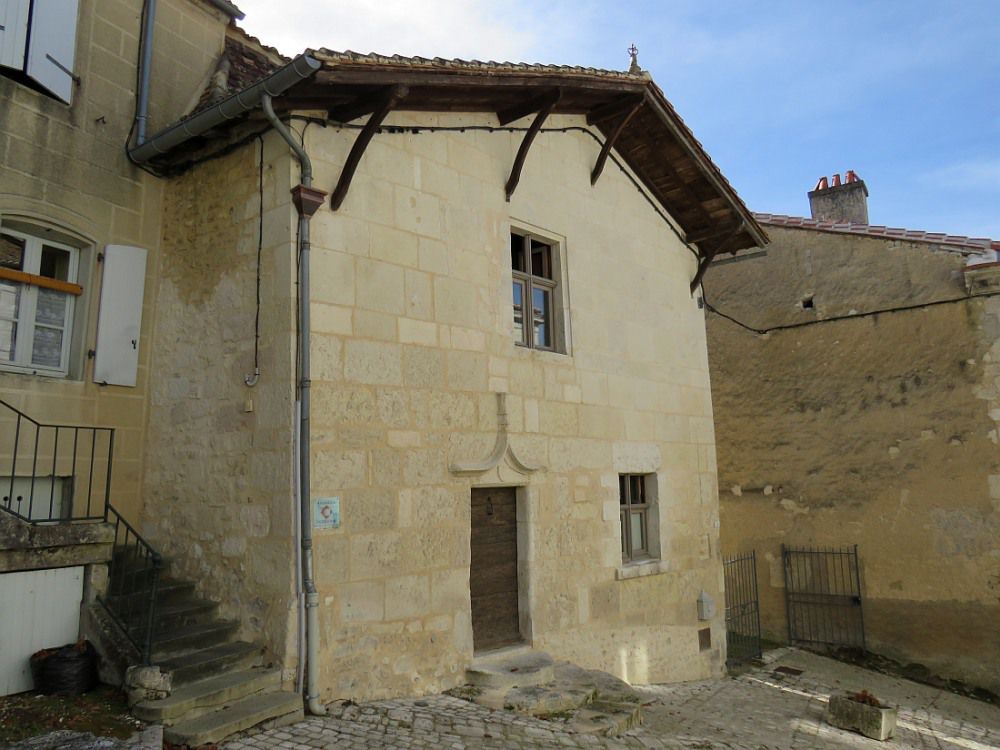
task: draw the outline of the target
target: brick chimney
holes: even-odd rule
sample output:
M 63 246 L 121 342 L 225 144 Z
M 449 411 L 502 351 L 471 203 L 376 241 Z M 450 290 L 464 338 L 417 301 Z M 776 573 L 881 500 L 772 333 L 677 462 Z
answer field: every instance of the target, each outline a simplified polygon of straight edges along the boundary
M 808 193 L 812 219 L 844 223 L 869 224 L 867 202 L 868 192 L 864 182 L 851 169 L 846 173 L 842 184 L 840 173 L 833 175 L 832 181 L 828 181 L 827 177 L 821 177 L 812 191 Z

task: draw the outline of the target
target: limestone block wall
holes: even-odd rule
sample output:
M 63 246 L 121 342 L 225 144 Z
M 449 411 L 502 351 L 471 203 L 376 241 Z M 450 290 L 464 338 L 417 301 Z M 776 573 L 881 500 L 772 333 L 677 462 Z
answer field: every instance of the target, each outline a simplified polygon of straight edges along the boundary
M 77 330 L 69 378 L 55 378 L 0 371 L 0 396 L 40 421 L 116 427 L 117 431 L 112 502 L 132 520 L 138 520 L 144 451 L 143 446 L 156 289 L 153 282 L 160 235 L 161 183 L 129 164 L 123 151 L 133 112 L 137 38 L 130 36 L 129 9 L 138 9 L 140 2 L 81 0 L 77 40 L 75 72 L 81 77 L 70 106 L 0 76 L 0 222 L 24 221 L 68 235 L 81 247 L 80 280 L 85 292 L 76 302 L 74 319 Z M 135 388 L 94 385 L 92 363 L 85 353 L 95 347 L 101 271 L 97 256 L 106 244 L 129 244 L 149 250 L 139 353 L 138 383 Z
M 600 145 L 583 132 L 583 118 L 550 117 L 549 127 L 575 126 L 575 132 L 541 132 L 531 150 L 517 191 L 508 204 L 502 190 L 522 135 L 475 129 L 496 122 L 488 116 L 397 113 L 386 122 L 411 129 L 377 134 L 367 151 L 341 210 L 322 209 L 313 220 L 313 495 L 341 498 L 342 525 L 316 534 L 317 581 L 321 596 L 323 698 L 365 698 L 436 691 L 460 683 L 473 651 L 470 612 L 470 488 L 477 485 L 518 485 L 521 630 L 528 642 L 555 655 L 638 682 L 701 678 L 720 673 L 724 658 L 714 439 L 703 317 L 688 289 L 695 260 L 624 175 L 612 165 L 593 189 L 588 177 Z M 512 342 L 510 227 L 538 231 L 561 244 L 568 344 L 565 354 L 523 349 Z M 662 563 L 641 568 L 621 567 L 618 473 L 655 474 Z M 310 126 L 306 139 L 319 187 L 332 190 L 357 131 Z M 483 459 L 495 443 L 498 425 L 496 393 L 506 393 L 511 445 L 520 459 L 544 468 L 526 475 L 505 462 L 491 472 L 469 478 L 449 471 L 450 464 Z M 698 622 L 695 602 L 702 589 L 715 598 L 720 610 L 709 622 Z M 712 648 L 699 651 L 698 629 L 711 628 Z
M 756 335 L 712 314 L 707 320 L 719 456 L 720 506 L 724 552 L 757 549 L 764 635 L 781 642 L 787 638 L 780 545 L 859 545 L 868 648 L 905 662 L 923 663 L 934 672 L 996 690 L 1000 648 L 995 635 L 1000 611 L 1000 512 L 996 367 L 999 326 L 996 297 L 923 307 L 919 305 L 964 297 L 963 256 L 928 245 L 769 227 L 772 240 L 766 256 L 714 266 L 707 275 L 706 296 L 714 307 L 756 328 L 915 304 L 915 309 Z
M 158 0 L 156 26 L 153 53 L 151 98 L 149 129 L 150 135 L 170 125 L 193 110 L 213 73 L 223 49 L 228 16 L 203 0 Z M 127 13 L 136 20 L 130 24 L 129 32 L 138 33 L 141 4 L 138 0 L 107 0 L 127 6 Z M 138 41 L 129 39 L 126 44 L 137 45 Z
M 202 164 L 168 184 L 164 197 L 163 250 L 157 274 L 160 303 L 153 348 L 144 520 L 153 542 L 170 558 L 173 573 L 196 580 L 201 594 L 221 603 L 222 615 L 242 622 L 241 637 L 263 642 L 280 661 L 288 650 L 289 619 L 294 613 L 293 585 L 295 565 L 293 485 L 294 349 L 294 213 L 289 194 L 291 175 L 287 145 L 274 135 L 264 139 L 263 225 L 258 194 L 260 147 L 257 141 L 223 158 Z M 259 382 L 251 389 L 243 379 L 254 371 L 254 356 L 258 246 L 261 228 L 260 281 Z

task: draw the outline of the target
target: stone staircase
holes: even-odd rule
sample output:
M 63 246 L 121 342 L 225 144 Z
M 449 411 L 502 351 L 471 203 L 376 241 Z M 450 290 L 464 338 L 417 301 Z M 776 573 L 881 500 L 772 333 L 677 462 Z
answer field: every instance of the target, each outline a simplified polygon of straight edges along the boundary
M 142 700 L 132 706 L 132 713 L 141 720 L 164 725 L 164 740 L 176 746 L 196 747 L 217 742 L 237 732 L 259 725 L 275 727 L 303 719 L 303 700 L 298 694 L 281 690 L 281 669 L 263 666 L 263 649 L 259 645 L 236 639 L 238 623 L 217 617 L 217 604 L 196 596 L 193 582 L 164 577 L 157 588 L 157 601 L 151 662 L 169 676 L 170 694 L 163 698 Z
M 523 646 L 495 651 L 476 658 L 466 673 L 467 685 L 448 692 L 453 695 L 492 709 L 513 711 L 560 723 L 570 731 L 586 734 L 616 736 L 642 723 L 641 698 L 627 683 L 603 672 L 587 670 L 566 662 L 555 662 L 546 654 Z

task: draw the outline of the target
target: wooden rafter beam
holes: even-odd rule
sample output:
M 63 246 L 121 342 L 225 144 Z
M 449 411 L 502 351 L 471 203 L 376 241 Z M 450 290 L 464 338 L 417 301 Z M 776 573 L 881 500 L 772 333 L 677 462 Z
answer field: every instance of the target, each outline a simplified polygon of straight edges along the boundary
M 557 89 L 549 93 L 535 102 L 539 107 L 536 116 L 524 136 L 521 143 L 514 161 L 510 175 L 505 186 L 506 199 L 509 201 L 519 182 L 520 176 L 527 154 L 534 139 L 544 123 L 560 99 L 561 91 Z
M 745 228 L 745 223 L 741 221 L 736 227 L 729 227 L 729 231 L 715 246 L 708 249 L 703 252 L 694 278 L 691 283 L 690 288 L 692 294 L 696 291 L 709 265 L 715 256 L 721 252 L 737 238 L 742 233 Z
M 605 141 L 591 174 L 591 184 L 595 185 L 604 168 L 607 159 L 618 138 L 630 121 L 643 105 L 643 100 L 639 99 L 633 103 L 631 109 L 627 110 L 624 115 L 610 135 Z
M 337 185 L 331 196 L 331 206 L 334 211 L 340 207 L 346 196 L 355 172 L 368 145 L 381 123 L 389 113 L 409 92 L 407 87 L 402 85 L 391 86 L 384 94 L 380 104 L 373 110 L 369 119 L 355 141 L 344 165 Z
M 664 172 L 677 187 L 686 195 L 688 199 L 697 209 L 709 224 L 714 224 L 713 220 L 710 214 L 689 184 L 683 180 L 678 171 L 670 164 L 665 159 L 661 166 Z
M 686 241 L 691 244 L 697 244 L 722 237 L 727 237 L 736 229 L 742 228 L 743 222 L 741 221 L 734 225 L 730 224 L 722 226 L 710 226 L 705 229 L 694 232 L 687 233 L 685 237 Z
M 561 94 L 560 89 L 554 89 L 530 98 L 513 106 L 497 111 L 497 115 L 500 125 L 503 126 L 534 113 L 541 111 L 551 102 L 558 102 Z
M 587 121 L 588 125 L 595 125 L 606 121 L 615 119 L 629 113 L 634 113 L 636 105 L 641 104 L 644 100 L 642 95 L 626 95 L 617 98 L 610 102 L 590 110 L 587 114 Z
M 383 86 L 376 91 L 358 96 L 352 100 L 335 105 L 328 109 L 328 120 L 345 123 L 350 122 L 363 116 L 375 112 L 393 92 L 399 86 Z

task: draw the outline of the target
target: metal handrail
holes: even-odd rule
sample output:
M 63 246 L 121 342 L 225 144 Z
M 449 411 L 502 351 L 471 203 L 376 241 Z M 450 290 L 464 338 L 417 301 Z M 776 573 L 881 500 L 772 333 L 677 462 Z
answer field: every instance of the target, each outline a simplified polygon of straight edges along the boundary
M 0 498 L 0 509 L 26 522 L 33 524 L 106 520 L 111 488 L 115 428 L 45 423 L 31 417 L 0 398 L 0 415 L 5 408 L 14 418 L 13 430 L 3 435 L 3 441 L 13 440 L 8 444 L 0 443 L 0 491 L 7 490 Z M 9 465 L 9 476 L 4 476 L 2 467 Z
M 138 651 L 144 665 L 150 665 L 154 637 L 157 589 L 164 563 L 162 557 L 111 504 L 107 504 L 108 521 L 115 523 L 115 539 L 113 555 L 108 568 L 108 584 L 106 593 L 98 596 L 100 602 L 122 632 Z
M 115 428 L 41 423 L 0 398 L 0 421 L 5 410 L 15 418 L 11 432 L 0 430 L 0 493 L 6 485 L 7 494 L 0 497 L 0 509 L 30 524 L 102 521 L 114 525 L 114 544 L 108 568 L 107 592 L 97 597 L 113 620 L 138 651 L 144 664 L 150 664 L 155 623 L 156 595 L 163 564 L 163 558 L 110 503 Z M 44 495 L 47 481 L 48 507 L 41 496 L 36 507 L 36 486 L 41 486 L 40 495 Z M 3 476 L 1 468 L 10 465 L 10 477 Z M 17 484 L 24 494 L 14 495 Z M 72 440 L 59 441 L 63 433 Z M 56 485 L 62 490 L 57 500 Z M 27 445 L 22 452 L 22 436 Z M 103 488 L 103 504 L 98 503 Z M 98 501 L 95 505 L 95 482 Z

